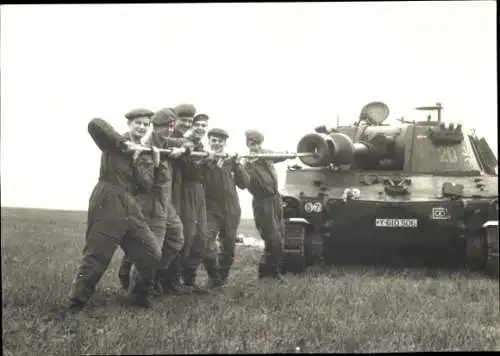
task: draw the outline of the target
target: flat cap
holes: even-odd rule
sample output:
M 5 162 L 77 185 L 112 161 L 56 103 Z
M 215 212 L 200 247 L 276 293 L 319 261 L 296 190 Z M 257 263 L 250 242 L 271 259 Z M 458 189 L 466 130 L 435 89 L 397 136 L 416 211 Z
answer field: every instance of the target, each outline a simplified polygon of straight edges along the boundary
M 219 128 L 214 128 L 210 130 L 209 130 L 207 134 L 207 137 L 214 136 L 221 137 L 227 139 L 229 136 L 228 132 L 226 130 Z
M 126 119 L 131 120 L 140 117 L 146 117 L 151 118 L 154 114 L 155 113 L 150 110 L 142 108 L 137 108 L 139 109 L 134 109 L 126 113 L 125 116 Z
M 168 124 L 176 120 L 177 116 L 175 112 L 172 108 L 164 108 L 159 110 L 155 113 L 154 114 L 152 118 L 152 124 L 155 126 L 159 126 Z
M 174 106 L 174 111 L 175 111 L 178 117 L 194 117 L 196 114 L 196 110 L 193 104 L 180 104 L 175 107 Z
M 193 123 L 197 122 L 198 121 L 205 120 L 209 120 L 209 116 L 205 114 L 199 113 L 200 114 L 196 114 L 193 119 Z
M 256 130 L 247 130 L 245 133 L 246 139 L 247 141 L 250 140 L 260 143 L 264 142 L 264 138 L 263 134 Z

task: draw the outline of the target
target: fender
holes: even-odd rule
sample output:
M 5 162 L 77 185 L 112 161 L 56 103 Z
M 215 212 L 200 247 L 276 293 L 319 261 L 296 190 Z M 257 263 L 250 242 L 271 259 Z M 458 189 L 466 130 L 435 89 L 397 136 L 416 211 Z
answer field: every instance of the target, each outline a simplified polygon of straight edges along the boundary
M 489 221 L 485 222 L 482 226 L 484 228 L 495 226 L 498 227 L 498 220 L 493 220 L 495 221 Z
M 297 223 L 301 223 L 307 225 L 311 225 L 311 223 L 307 220 L 304 218 L 299 218 L 293 217 L 295 218 L 291 218 L 285 219 L 285 224 L 286 222 Z
M 284 237 L 285 239 L 285 248 L 293 250 L 300 249 L 304 249 L 305 236 L 307 228 L 311 225 L 305 218 L 289 218 L 285 220 L 285 226 L 286 232 Z M 296 231 L 293 228 L 293 226 L 299 226 L 303 228 Z

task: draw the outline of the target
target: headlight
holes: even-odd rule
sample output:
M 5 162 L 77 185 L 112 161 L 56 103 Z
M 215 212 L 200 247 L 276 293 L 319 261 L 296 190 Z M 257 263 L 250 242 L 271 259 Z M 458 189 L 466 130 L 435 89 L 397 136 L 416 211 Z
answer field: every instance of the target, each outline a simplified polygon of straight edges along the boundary
M 300 214 L 300 204 L 299 200 L 293 197 L 289 196 L 282 197 L 282 201 L 281 205 L 283 210 L 284 217 L 287 218 L 294 217 L 298 217 Z
M 305 203 L 304 208 L 304 210 L 308 213 L 313 213 L 313 212 L 317 213 L 321 212 L 323 207 L 321 202 L 317 201 L 312 201 L 314 202 L 309 202 Z
M 359 199 L 360 197 L 360 190 L 356 188 L 346 188 L 343 193 L 342 198 L 344 201 L 344 202 L 351 199 Z

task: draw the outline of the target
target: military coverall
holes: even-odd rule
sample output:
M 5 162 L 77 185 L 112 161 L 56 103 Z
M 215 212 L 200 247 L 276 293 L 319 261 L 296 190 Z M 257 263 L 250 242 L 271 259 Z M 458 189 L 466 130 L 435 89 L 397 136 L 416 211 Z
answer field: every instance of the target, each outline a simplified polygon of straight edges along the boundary
M 180 212 L 184 233 L 184 245 L 181 252 L 173 263 L 171 263 L 168 273 L 170 282 L 172 289 L 177 289 L 180 284 L 181 274 L 185 285 L 195 288 L 196 270 L 203 260 L 206 246 L 207 230 L 205 198 L 205 194 L 202 183 L 201 170 L 200 172 L 202 160 L 184 156 L 178 159 L 173 162 L 172 199 L 176 211 Z M 168 140 L 168 144 L 174 146 L 184 145 L 187 140 L 182 138 L 182 134 L 174 130 L 173 137 Z M 192 150 L 202 150 L 203 146 L 200 142 L 195 144 Z
M 233 160 L 221 160 L 218 162 L 208 162 L 204 163 L 203 178 L 206 200 L 206 208 L 208 231 L 206 255 L 204 259 L 204 264 L 209 278 L 216 283 L 224 284 L 228 278 L 229 272 L 233 263 L 237 231 L 240 223 L 241 213 L 239 198 L 236 188 L 245 189 L 249 183 L 249 177 L 245 170 Z M 221 253 L 218 257 L 217 245 L 216 240 L 219 234 Z
M 167 270 L 162 277 L 162 287 L 165 292 L 171 291 L 184 293 L 189 291 L 184 289 L 180 281 L 181 277 L 184 248 L 186 241 L 183 222 L 179 216 L 182 211 L 182 165 L 179 158 L 175 160 L 171 161 L 172 176 L 171 189 L 171 213 L 167 222 L 167 235 L 172 234 L 182 234 L 184 243 L 181 251 L 170 264 Z M 178 132 L 174 132 L 173 137 L 166 138 L 164 148 L 175 147 L 180 147 L 186 144 L 190 140 L 183 138 Z
M 89 202 L 86 241 L 83 251 L 84 255 L 73 281 L 69 297 L 71 307 L 85 304 L 91 298 L 97 284 L 108 266 L 117 247 L 120 246 L 136 265 L 142 277 L 140 282 L 135 285 L 132 294 L 141 299 L 151 294 L 155 272 L 159 265 L 161 254 L 161 249 L 158 241 L 149 227 L 139 205 L 134 196 L 141 192 L 147 192 L 151 187 L 151 182 L 139 172 L 133 161 L 131 153 L 125 153 L 124 143 L 127 139 L 120 135 L 106 122 L 100 119 L 92 119 L 88 126 L 89 133 L 102 152 L 99 181 L 92 192 Z
M 181 219 L 183 223 L 185 240 L 182 267 L 182 277 L 186 285 L 191 286 L 196 286 L 195 282 L 197 270 L 199 266 L 203 261 L 205 253 L 208 232 L 207 225 L 206 206 L 205 191 L 202 182 L 203 160 L 185 156 L 179 159 L 179 167 L 182 175 L 181 206 Z M 202 143 L 198 141 L 192 151 L 202 151 L 203 147 Z
M 156 275 L 156 280 L 160 285 L 165 281 L 168 268 L 182 248 L 184 241 L 182 223 L 171 203 L 172 176 L 170 160 L 166 157 L 162 157 L 159 167 L 155 168 L 151 154 L 141 154 L 137 160 L 136 166 L 143 171 L 143 175 L 147 177 L 154 182 L 153 189 L 147 192 L 140 194 L 136 197 L 148 224 L 159 241 L 162 242 L 162 255 L 159 268 Z M 127 289 L 131 274 L 132 260 L 126 255 L 125 255 L 120 266 L 119 275 L 123 288 Z M 154 132 L 149 144 L 153 143 L 156 147 L 163 148 Z M 136 273 L 132 273 L 136 281 L 140 276 Z
M 283 161 L 285 159 L 266 160 L 262 159 L 258 159 L 252 162 L 248 161 L 245 164 L 245 168 L 250 178 L 248 189 L 253 197 L 252 204 L 255 224 L 261 236 L 265 243 L 265 250 L 260 263 L 263 268 L 261 276 L 280 276 L 280 267 L 283 248 L 285 231 L 282 206 L 282 200 L 278 190 L 278 186 L 277 173 L 273 164 Z

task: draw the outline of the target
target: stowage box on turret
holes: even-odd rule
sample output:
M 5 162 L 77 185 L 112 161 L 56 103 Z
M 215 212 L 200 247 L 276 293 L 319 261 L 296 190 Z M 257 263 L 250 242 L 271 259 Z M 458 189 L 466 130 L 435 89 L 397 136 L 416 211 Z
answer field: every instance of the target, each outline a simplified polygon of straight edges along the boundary
M 317 263 L 355 263 L 356 258 L 361 257 L 365 261 L 371 258 L 394 261 L 400 258 L 408 262 L 420 251 L 430 264 L 436 261 L 456 262 L 471 268 L 499 275 L 498 194 L 497 159 L 485 139 L 464 131 L 461 124 L 445 124 L 441 119 L 442 104 L 415 109 L 437 113 L 437 117 L 418 122 L 401 119 L 397 125 L 383 124 L 389 113 L 389 108 L 383 102 L 371 102 L 363 108 L 359 119 L 355 124 L 331 129 L 320 127 L 300 140 L 297 148 L 298 152 L 316 152 L 314 156 L 300 157 L 301 165 L 288 166 L 285 187 L 282 193 L 286 228 L 284 257 L 282 267 L 284 271 L 301 272 L 309 265 Z

